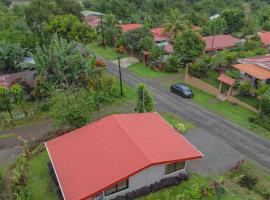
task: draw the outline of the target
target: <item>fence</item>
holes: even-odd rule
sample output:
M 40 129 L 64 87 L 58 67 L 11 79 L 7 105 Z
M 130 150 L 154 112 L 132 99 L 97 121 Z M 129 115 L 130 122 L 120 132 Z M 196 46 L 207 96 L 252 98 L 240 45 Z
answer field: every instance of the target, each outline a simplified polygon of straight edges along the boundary
M 185 74 L 184 81 L 185 83 L 190 85 L 203 91 L 204 91 L 209 94 L 216 96 L 218 96 L 220 93 L 219 89 L 197 78 L 193 77 L 191 77 L 188 73 L 188 69 L 187 67 Z M 259 110 L 247 104 L 232 96 L 228 96 L 226 97 L 228 101 L 234 104 L 236 104 L 240 106 L 253 112 L 257 113 L 261 112 Z

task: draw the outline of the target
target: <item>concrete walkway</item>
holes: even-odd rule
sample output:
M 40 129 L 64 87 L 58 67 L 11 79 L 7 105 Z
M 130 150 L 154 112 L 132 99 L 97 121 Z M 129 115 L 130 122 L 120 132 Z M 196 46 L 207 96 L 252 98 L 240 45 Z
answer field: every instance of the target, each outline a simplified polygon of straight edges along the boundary
M 137 58 L 133 57 L 130 57 L 121 59 L 120 58 L 121 68 L 128 68 L 130 66 L 140 62 Z M 112 61 L 112 63 L 118 66 L 118 60 L 114 60 L 116 61 Z

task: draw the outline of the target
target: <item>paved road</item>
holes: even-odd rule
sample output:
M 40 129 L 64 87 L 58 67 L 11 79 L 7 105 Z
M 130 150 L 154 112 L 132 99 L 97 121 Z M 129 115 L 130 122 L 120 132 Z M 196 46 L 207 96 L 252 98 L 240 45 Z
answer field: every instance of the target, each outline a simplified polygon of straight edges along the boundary
M 122 69 L 122 75 L 123 81 L 132 86 L 134 86 L 139 83 L 143 83 L 147 85 L 150 90 L 151 90 L 154 97 L 157 105 L 162 109 L 180 116 L 189 121 L 194 123 L 201 130 L 208 134 L 209 140 L 214 138 L 218 139 L 221 150 L 224 146 L 228 146 L 238 153 L 246 156 L 251 159 L 256 161 L 266 168 L 270 170 L 270 141 L 267 140 L 257 135 L 230 122 L 222 117 L 215 114 L 210 111 L 203 108 L 197 105 L 189 100 L 179 97 L 171 93 L 167 90 L 160 84 L 156 82 L 139 77 L 132 74 L 125 69 Z M 108 66 L 108 71 L 113 74 L 118 76 L 118 67 L 111 62 L 107 62 Z M 211 149 L 211 145 L 207 145 L 207 148 Z M 227 159 L 224 155 L 222 159 Z M 229 155 L 227 161 L 231 158 Z

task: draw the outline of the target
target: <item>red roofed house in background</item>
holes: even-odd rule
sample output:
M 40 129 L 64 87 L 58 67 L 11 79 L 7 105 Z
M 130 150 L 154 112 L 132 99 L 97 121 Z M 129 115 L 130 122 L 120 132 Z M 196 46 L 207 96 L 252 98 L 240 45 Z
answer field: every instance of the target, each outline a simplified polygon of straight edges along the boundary
M 120 27 L 123 32 L 127 32 L 135 29 L 141 28 L 144 26 L 141 24 L 123 24 L 121 25 L 120 26 Z
M 168 32 L 166 32 L 164 28 L 158 27 L 159 28 L 154 28 L 149 31 L 153 34 L 154 39 L 156 43 L 164 42 L 168 42 L 170 39 L 172 34 Z
M 241 41 L 240 39 L 233 37 L 230 35 L 215 35 L 213 36 L 209 36 L 203 37 L 203 40 L 206 42 L 206 46 L 205 51 L 209 53 L 210 53 L 221 50 L 226 49 L 230 49 L 234 47 L 235 47 L 235 45 Z
M 202 158 L 203 154 L 199 151 L 171 126 L 157 113 L 147 113 L 139 114 L 126 114 L 112 115 L 64 135 L 50 141 L 46 142 L 46 147 L 64 199 L 67 200 L 98 199 L 111 199 L 159 181 L 164 178 L 178 176 L 185 171 L 186 161 Z
M 93 29 L 98 30 L 99 26 L 100 28 L 101 22 L 101 18 L 105 16 L 103 13 L 91 11 L 86 10 L 81 12 L 84 17 L 86 23 L 93 28 Z
M 233 67 L 239 70 L 240 70 L 241 77 L 246 80 L 248 80 L 252 81 L 254 86 L 257 86 L 258 82 L 258 80 L 260 80 L 267 83 L 270 83 L 270 54 L 265 55 L 241 59 L 237 59 L 240 64 L 233 65 Z
M 258 32 L 258 34 L 261 40 L 265 47 L 269 48 L 270 46 L 270 32 L 262 31 L 263 32 Z

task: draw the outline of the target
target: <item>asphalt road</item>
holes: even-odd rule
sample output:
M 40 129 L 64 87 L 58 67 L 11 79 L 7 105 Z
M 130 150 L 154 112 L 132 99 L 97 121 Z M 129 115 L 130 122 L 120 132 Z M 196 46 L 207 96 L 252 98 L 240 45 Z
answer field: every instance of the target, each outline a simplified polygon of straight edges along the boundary
M 206 142 L 205 146 L 211 150 L 212 146 L 207 144 L 207 140 L 218 139 L 221 150 L 224 146 L 228 146 L 238 153 L 241 154 L 250 159 L 256 161 L 269 170 L 270 170 L 270 141 L 263 138 L 243 128 L 238 126 L 218 115 L 197 105 L 191 101 L 180 97 L 171 93 L 170 91 L 165 89 L 162 85 L 157 82 L 140 77 L 137 76 L 129 72 L 125 69 L 122 69 L 122 78 L 124 82 L 131 86 L 135 86 L 139 83 L 143 83 L 147 85 L 155 99 L 157 107 L 179 116 L 195 124 L 199 129 L 207 134 L 208 139 L 204 138 Z M 107 62 L 109 72 L 117 76 L 119 74 L 117 66 L 110 62 Z M 222 158 L 226 163 L 226 155 Z M 227 162 L 230 158 L 230 155 L 227 159 Z M 218 148 L 216 144 L 214 148 Z

